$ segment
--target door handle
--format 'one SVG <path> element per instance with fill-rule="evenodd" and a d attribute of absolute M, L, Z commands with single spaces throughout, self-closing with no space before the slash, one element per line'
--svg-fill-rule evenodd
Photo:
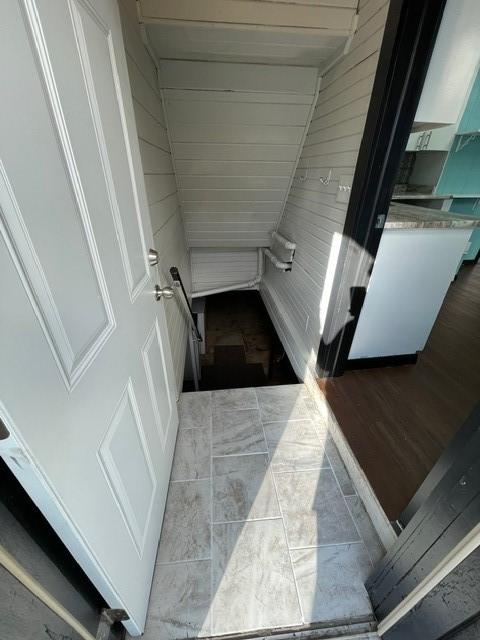
<path fill-rule="evenodd" d="M 167 299 L 171 299 L 175 294 L 175 292 L 173 288 L 168 286 L 162 288 L 158 285 L 155 285 L 154 296 L 155 294 L 155 301 L 159 301 L 163 298 Z"/>

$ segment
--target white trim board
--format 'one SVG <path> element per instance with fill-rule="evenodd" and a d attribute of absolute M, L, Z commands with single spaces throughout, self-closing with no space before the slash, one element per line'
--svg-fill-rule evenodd
<path fill-rule="evenodd" d="M 295 330 L 283 306 L 278 299 L 278 297 L 265 279 L 262 279 L 259 289 L 263 301 L 277 333 L 280 338 L 294 370 L 299 379 L 303 381 L 305 377 L 307 368 L 307 356 L 301 346 L 300 338 L 293 333 Z"/>

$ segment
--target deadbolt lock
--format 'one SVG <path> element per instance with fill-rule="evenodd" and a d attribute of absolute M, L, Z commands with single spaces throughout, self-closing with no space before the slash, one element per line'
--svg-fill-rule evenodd
<path fill-rule="evenodd" d="M 148 253 L 148 257 L 149 265 L 153 267 L 157 265 L 159 260 L 158 259 L 158 252 L 154 249 L 149 249 Z"/>

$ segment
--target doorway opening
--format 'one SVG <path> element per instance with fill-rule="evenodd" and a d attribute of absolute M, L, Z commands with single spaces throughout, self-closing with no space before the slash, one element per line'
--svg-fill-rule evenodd
<path fill-rule="evenodd" d="M 239 290 L 222 293 L 206 297 L 200 307 L 204 316 L 201 323 L 204 328 L 204 341 L 201 346 L 200 359 L 201 375 L 199 386 L 201 391 L 266 386 L 298 383 L 298 379 L 279 338 L 258 291 L 246 291 Z M 193 391 L 193 383 L 186 379 L 183 391 Z"/>
<path fill-rule="evenodd" d="M 388 518 L 396 521 L 478 400 L 480 385 L 480 335 L 478 329 L 480 322 L 480 265 L 462 265 L 455 280 L 451 285 L 424 349 L 419 354 L 416 364 L 410 365 L 351 370 L 339 377 L 321 380 L 321 387 L 359 463 L 366 474 Z"/>
<path fill-rule="evenodd" d="M 447 1 L 445 11 L 439 2 L 432 13 L 425 3 L 405 10 L 406 21 L 410 11 L 420 11 L 414 22 L 425 35 L 408 43 L 408 38 L 419 35 L 412 26 L 396 29 L 397 45 L 390 39 L 392 60 L 402 48 L 414 51 L 409 68 L 383 66 L 390 53 L 385 45 L 380 61 L 348 210 L 341 265 L 337 272 L 333 296 L 319 353 L 320 384 L 340 426 L 390 521 L 406 524 L 401 514 L 478 400 L 478 320 L 480 316 L 477 267 L 473 264 L 477 256 L 480 148 L 476 132 L 480 121 L 480 82 L 478 53 L 467 38 L 467 33 L 478 39 L 480 24 L 478 14 Z M 454 68 L 461 67 L 462 73 L 454 72 L 455 100 L 447 100 L 444 91 L 445 55 Z M 352 293 L 359 292 L 357 305 Z"/>

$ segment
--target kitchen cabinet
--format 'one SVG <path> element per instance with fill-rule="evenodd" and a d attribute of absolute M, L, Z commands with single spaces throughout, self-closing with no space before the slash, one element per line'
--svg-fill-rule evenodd
<path fill-rule="evenodd" d="M 480 72 L 478 72 L 476 79 L 469 96 L 468 101 L 458 128 L 459 133 L 476 131 L 480 130 Z"/>
<path fill-rule="evenodd" d="M 391 205 L 351 347 L 349 354 L 349 361 L 361 359 L 402 356 L 412 356 L 423 350 L 451 282 L 454 278 L 463 253 L 478 222 L 475 217 L 437 211 L 421 207 L 395 203 Z"/>
<path fill-rule="evenodd" d="M 424 131 L 410 134 L 406 150 L 409 151 L 449 151 L 451 147 L 456 131 L 456 124 L 432 129 L 428 129 Z"/>
<path fill-rule="evenodd" d="M 470 90 L 479 59 L 478 34 L 480 27 L 480 2 L 476 0 L 448 0 L 445 9 L 420 100 L 415 118 L 414 130 L 426 130 L 442 124 L 452 124 L 458 122 L 467 94 Z"/>

